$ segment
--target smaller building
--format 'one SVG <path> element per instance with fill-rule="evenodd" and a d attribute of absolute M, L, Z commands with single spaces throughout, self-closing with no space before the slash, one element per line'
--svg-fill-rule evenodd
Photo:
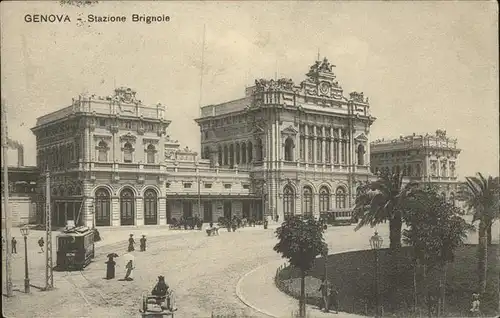
<path fill-rule="evenodd" d="M 461 151 L 457 146 L 457 139 L 448 137 L 445 130 L 438 130 L 433 134 L 401 136 L 396 139 L 388 140 L 382 139 L 376 140 L 371 143 L 371 169 L 372 173 L 377 174 L 381 172 L 392 173 L 397 173 L 402 172 L 408 181 L 417 181 L 421 183 L 429 183 L 438 187 L 443 196 L 455 202 L 460 186 L 457 173 L 458 161 L 458 157 Z"/>

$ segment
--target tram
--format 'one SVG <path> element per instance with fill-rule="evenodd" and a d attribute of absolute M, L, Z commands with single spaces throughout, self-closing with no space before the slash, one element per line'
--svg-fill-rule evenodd
<path fill-rule="evenodd" d="M 353 210 L 351 209 L 334 209 L 336 210 L 332 210 L 325 212 L 321 212 L 320 217 L 322 219 L 326 221 L 326 223 L 334 226 L 349 225 L 353 224 L 358 222 L 353 217 Z"/>
<path fill-rule="evenodd" d="M 57 236 L 56 240 L 57 260 L 57 269 L 61 270 L 76 269 L 80 270 L 86 267 L 92 260 L 95 256 L 94 235 L 94 231 L 87 227 L 74 227 L 66 230 Z"/>

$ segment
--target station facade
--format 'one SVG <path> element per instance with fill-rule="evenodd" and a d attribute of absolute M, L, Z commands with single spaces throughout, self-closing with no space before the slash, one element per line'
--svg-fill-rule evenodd
<path fill-rule="evenodd" d="M 244 98 L 216 105 L 204 106 L 197 121 L 201 134 L 201 155 L 182 145 L 168 135 L 169 120 L 165 118 L 165 108 L 161 104 L 149 106 L 138 100 L 133 89 L 124 87 L 116 89 L 113 95 L 104 97 L 80 95 L 66 107 L 37 119 L 36 125 L 32 130 L 36 137 L 37 151 L 37 165 L 40 172 L 37 184 L 38 211 L 42 223 L 46 193 L 45 170 L 50 171 L 50 190 L 53 224 L 64 225 L 68 219 L 87 226 L 162 225 L 182 217 L 199 216 L 206 222 L 233 216 L 263 218 L 268 216 L 281 219 L 298 214 L 318 216 L 321 211 L 334 210 L 349 210 L 354 203 L 356 185 L 370 180 L 370 126 L 376 119 L 370 115 L 368 99 L 362 93 L 352 92 L 346 99 L 333 71 L 334 66 L 326 58 L 311 65 L 304 81 L 296 85 L 291 79 L 257 80 L 254 86 L 246 89 Z"/>

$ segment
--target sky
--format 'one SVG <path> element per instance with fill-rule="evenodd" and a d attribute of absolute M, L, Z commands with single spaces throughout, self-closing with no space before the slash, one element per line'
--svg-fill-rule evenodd
<path fill-rule="evenodd" d="M 498 5 L 494 2 L 483 1 L 397 2 L 288 2 L 284 1 L 268 2 L 103 2 L 83 7 L 61 5 L 57 2 L 4 2 L 0 3 L 1 47 L 1 93 L 6 102 L 9 137 L 24 144 L 26 153 L 25 164 L 34 166 L 36 158 L 34 134 L 30 131 L 38 117 L 71 104 L 71 99 L 84 92 L 104 96 L 111 95 L 115 87 L 127 86 L 137 90 L 137 97 L 147 104 L 161 103 L 167 107 L 167 116 L 172 122 L 169 133 L 171 137 L 196 150 L 200 148 L 199 129 L 193 119 L 199 116 L 200 96 L 202 105 L 219 103 L 243 97 L 245 89 L 258 78 L 287 77 L 299 84 L 319 54 L 337 66 L 334 70 L 346 96 L 352 91 L 362 91 L 370 100 L 371 112 L 377 119 L 371 128 L 370 139 L 397 137 L 401 135 L 433 133 L 438 129 L 444 129 L 450 137 L 457 138 L 462 152 L 459 158 L 458 174 L 460 178 L 480 172 L 489 175 L 499 176 Z M 72 23 L 28 23 L 23 20 L 26 14 L 68 14 Z M 79 17 L 86 19 L 88 14 L 126 16 L 128 21 L 124 23 L 77 23 Z M 130 22 L 131 14 L 169 15 L 169 22 L 147 24 Z M 206 30 L 202 77 L 201 67 L 204 26 Z M 9 163 L 17 163 L 16 154 L 13 150 L 9 152 Z"/>

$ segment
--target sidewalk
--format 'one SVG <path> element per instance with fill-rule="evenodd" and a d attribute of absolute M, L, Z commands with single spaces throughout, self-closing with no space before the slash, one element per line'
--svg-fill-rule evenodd
<path fill-rule="evenodd" d="M 277 268 L 286 261 L 282 259 L 261 266 L 251 271 L 242 277 L 238 282 L 236 288 L 236 293 L 239 299 L 248 306 L 270 317 L 283 318 L 288 318 L 292 316 L 292 312 L 298 311 L 298 301 L 282 292 L 275 286 L 274 277 Z M 340 312 L 338 314 L 330 313 L 324 313 L 314 306 L 307 305 L 306 311 L 309 317 L 365 317 L 363 316 Z"/>

